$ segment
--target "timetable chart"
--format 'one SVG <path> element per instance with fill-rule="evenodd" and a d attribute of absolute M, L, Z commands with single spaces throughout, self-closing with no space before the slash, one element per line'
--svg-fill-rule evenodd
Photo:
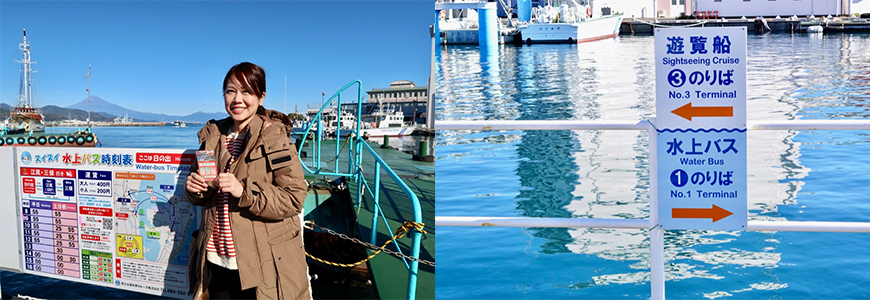
<path fill-rule="evenodd" d="M 112 257 L 111 253 L 87 250 L 82 250 L 82 277 L 83 279 L 109 283 L 113 283 L 113 270 Z"/>
<path fill-rule="evenodd" d="M 27 270 L 78 278 L 80 274 L 79 243 L 77 221 L 77 213 L 76 204 L 35 200 L 24 200 L 22 203 L 23 235 L 25 254 L 25 266 Z"/>

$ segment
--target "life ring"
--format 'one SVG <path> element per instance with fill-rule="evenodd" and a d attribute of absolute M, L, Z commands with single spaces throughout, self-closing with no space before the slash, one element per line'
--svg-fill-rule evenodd
<path fill-rule="evenodd" d="M 592 11 L 591 6 L 586 6 L 586 12 L 587 18 L 591 17 L 592 15 Z"/>
<path fill-rule="evenodd" d="M 35 145 L 37 143 L 37 139 L 34 137 L 29 137 L 27 140 L 28 144 L 31 145 Z"/>
<path fill-rule="evenodd" d="M 85 142 L 85 141 L 84 137 L 80 136 L 75 139 L 75 143 L 80 146 L 84 144 Z"/>
<path fill-rule="evenodd" d="M 5 142 L 4 143 L 5 139 L 0 138 L 0 146 L 3 146 Z"/>
<path fill-rule="evenodd" d="M 90 143 L 93 142 L 94 142 L 95 137 L 93 133 L 89 133 L 86 137 L 86 142 Z"/>
<path fill-rule="evenodd" d="M 18 139 L 17 137 L 17 144 L 24 144 L 26 141 L 27 140 L 23 137 L 19 137 Z"/>
<path fill-rule="evenodd" d="M 446 14 L 445 10 L 441 10 L 439 13 L 439 19 L 445 19 L 446 15 Z"/>
<path fill-rule="evenodd" d="M 75 142 L 75 137 L 73 135 L 69 135 L 68 137 L 67 135 L 67 143 L 70 143 L 71 144 Z"/>
<path fill-rule="evenodd" d="M 61 136 L 57 138 L 57 143 L 60 145 L 62 145 L 66 143 L 66 138 L 62 136 Z"/>
<path fill-rule="evenodd" d="M 57 138 L 53 136 L 50 136 L 48 139 L 48 143 L 52 145 L 56 144 L 57 142 Z"/>
<path fill-rule="evenodd" d="M 11 137 L 9 137 L 5 139 L 5 143 L 9 145 L 13 145 L 15 141 L 15 139 Z"/>
<path fill-rule="evenodd" d="M 42 136 L 38 138 L 37 141 L 40 145 L 45 145 L 47 142 L 47 138 L 43 136 Z"/>

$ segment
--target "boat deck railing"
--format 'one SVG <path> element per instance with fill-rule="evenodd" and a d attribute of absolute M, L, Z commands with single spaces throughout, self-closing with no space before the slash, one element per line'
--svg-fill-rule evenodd
<path fill-rule="evenodd" d="M 523 217 L 479 217 L 435 216 L 435 226 L 479 227 L 484 226 L 509 227 L 583 228 L 648 229 L 650 236 L 651 299 L 665 299 L 664 230 L 659 226 L 658 213 L 657 181 L 656 176 L 650 176 L 649 219 L 607 219 L 585 218 L 545 218 Z M 648 120 L 636 121 L 589 121 L 567 120 L 526 120 L 460 121 L 435 121 L 435 130 L 646 130 L 651 137 L 655 135 L 655 117 Z M 791 231 L 814 232 L 870 232 L 870 222 L 766 221 L 748 221 L 747 231 Z M 747 121 L 747 130 L 870 130 L 870 120 L 792 120 L 790 121 Z M 649 174 L 657 174 L 656 165 L 651 162 Z M 649 161 L 656 161 L 656 151 L 650 151 Z M 655 139 L 650 137 L 650 149 L 655 149 Z"/>
<path fill-rule="evenodd" d="M 388 223 L 379 204 L 381 172 L 385 172 L 408 198 L 411 202 L 414 215 L 412 221 L 419 224 L 423 224 L 421 206 L 417 196 L 411 190 L 378 154 L 368 144 L 358 132 L 361 127 L 362 99 L 361 81 L 354 80 L 343 87 L 330 97 L 311 120 L 310 124 L 317 124 L 316 134 L 311 133 L 311 125 L 306 129 L 302 136 L 315 135 L 312 143 L 314 147 L 312 165 L 308 167 L 300 154 L 299 158 L 305 171 L 313 175 L 345 177 L 356 184 L 357 188 L 355 192 L 355 206 L 361 206 L 363 197 L 367 194 L 373 199 L 373 217 L 371 221 L 371 233 L 370 243 L 377 245 L 376 240 L 379 223 L 378 218 L 382 219 L 389 232 L 393 232 Z M 323 150 L 321 143 L 324 133 L 323 110 L 334 103 L 338 110 L 342 107 L 342 94 L 355 85 L 356 87 L 356 123 L 344 143 L 341 142 L 341 130 L 336 130 L 334 134 L 336 139 L 334 155 L 324 161 Z M 410 233 L 412 240 L 409 255 L 417 260 L 408 261 L 408 259 L 402 258 L 408 271 L 407 299 L 415 299 L 422 233 L 413 229 Z M 365 152 L 374 162 L 374 176 L 373 189 L 369 184 L 363 173 L 363 156 Z M 346 167 L 341 167 L 343 148 L 349 146 L 350 150 L 345 154 Z M 335 128 L 342 128 L 341 118 L 337 118 Z M 402 252 L 397 243 L 392 243 L 397 252 Z M 307 138 L 303 138 L 299 148 L 304 147 Z M 323 162 L 330 162 L 334 164 L 332 168 Z"/>

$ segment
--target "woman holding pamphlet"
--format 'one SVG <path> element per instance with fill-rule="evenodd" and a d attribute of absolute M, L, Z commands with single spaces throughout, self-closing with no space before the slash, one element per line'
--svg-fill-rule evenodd
<path fill-rule="evenodd" d="M 221 120 L 210 120 L 198 133 L 200 149 L 197 153 L 198 162 L 192 170 L 185 185 L 187 197 L 193 205 L 203 206 L 203 217 L 198 231 L 193 234 L 189 268 L 191 293 L 195 299 L 310 299 L 305 255 L 302 242 L 300 213 L 307 193 L 307 186 L 296 150 L 288 136 L 291 122 L 286 115 L 263 108 L 266 87 L 264 70 L 255 64 L 244 62 L 230 68 L 223 82 L 224 105 L 229 116 Z"/>

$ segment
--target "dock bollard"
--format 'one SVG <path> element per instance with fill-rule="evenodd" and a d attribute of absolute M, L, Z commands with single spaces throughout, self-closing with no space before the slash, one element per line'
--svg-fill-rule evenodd
<path fill-rule="evenodd" d="M 426 141 L 420 141 L 419 146 L 417 153 L 417 154 L 413 155 L 412 159 L 416 161 L 434 162 L 434 156 L 430 155 L 428 155 L 428 142 Z"/>
<path fill-rule="evenodd" d="M 388 149 L 392 149 L 393 148 L 389 146 L 389 135 L 384 135 L 383 143 L 381 147 L 380 148 Z"/>

